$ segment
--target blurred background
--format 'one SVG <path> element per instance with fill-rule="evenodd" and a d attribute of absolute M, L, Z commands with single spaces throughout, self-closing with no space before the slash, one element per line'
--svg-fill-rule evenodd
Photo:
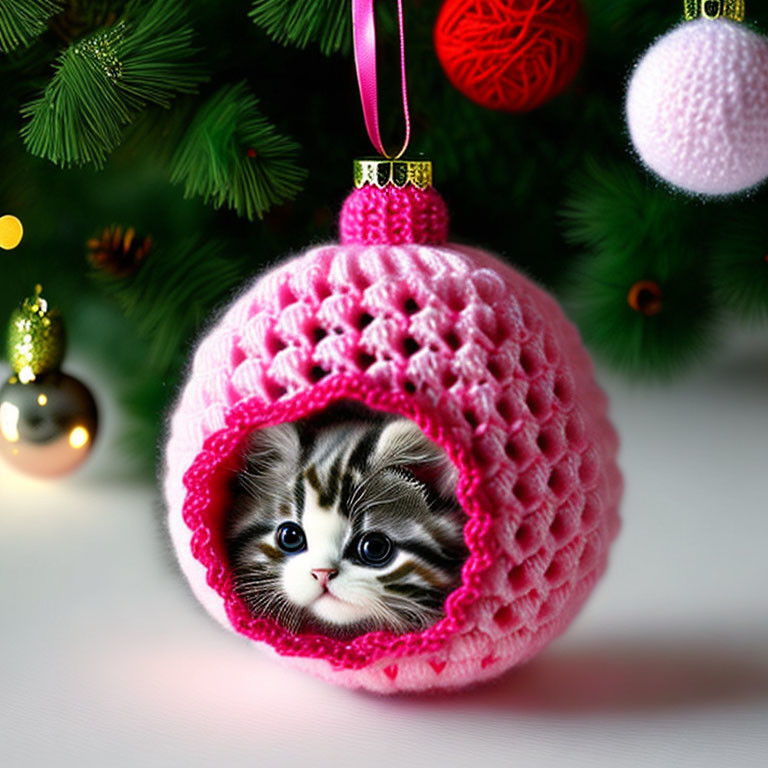
<path fill-rule="evenodd" d="M 435 26 L 442 8 L 462 2 L 406 1 L 406 39 L 413 134 L 410 152 L 433 160 L 437 187 L 450 206 L 453 238 L 498 253 L 558 295 L 594 355 L 622 440 L 622 464 L 627 480 L 624 525 L 607 578 L 572 630 L 537 662 L 487 688 L 452 699 L 392 703 L 338 691 L 285 670 L 219 630 L 193 605 L 165 543 L 155 479 L 164 421 L 196 341 L 219 309 L 264 267 L 319 242 L 335 240 L 338 210 L 351 187 L 351 159 L 369 154 L 351 52 L 349 4 L 344 0 L 133 0 L 8 0 L 0 3 L 0 151 L 0 316 L 16 345 L 33 331 L 37 348 L 0 366 L 4 382 L 47 360 L 53 373 L 38 381 L 34 402 L 60 397 L 86 419 L 98 405 L 99 425 L 63 435 L 55 453 L 30 458 L 38 476 L 94 443 L 88 463 L 54 481 L 19 473 L 15 453 L 0 470 L 0 742 L 12 765 L 207 765 L 216 760 L 335 764 L 462 764 L 485 757 L 490 764 L 547 765 L 763 765 L 768 743 L 767 489 L 764 477 L 768 440 L 768 191 L 762 188 L 734 199 L 707 199 L 680 193 L 646 171 L 633 152 L 624 117 L 625 88 L 635 60 L 683 17 L 679 0 L 585 0 L 558 4 L 565 15 L 555 57 L 536 62 L 544 90 L 517 89 L 506 109 L 498 109 L 503 87 L 465 94 L 436 44 Z M 382 131 L 386 143 L 401 135 L 395 3 L 379 1 Z M 749 28 L 768 32 L 768 6 L 749 3 Z M 11 409 L 0 413 L 5 439 L 13 435 Z M 474 60 L 482 72 L 489 42 L 479 42 Z M 473 12 L 493 14 L 498 3 L 474 3 Z M 60 378 L 59 369 L 84 384 L 84 392 Z M 56 335 L 60 317 L 66 327 L 67 347 Z"/>

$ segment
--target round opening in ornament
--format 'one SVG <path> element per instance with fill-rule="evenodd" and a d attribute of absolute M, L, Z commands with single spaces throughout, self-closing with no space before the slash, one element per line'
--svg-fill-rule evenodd
<path fill-rule="evenodd" d="M 443 619 L 445 599 L 461 584 L 461 569 L 469 554 L 462 535 L 467 518 L 457 498 L 458 471 L 445 452 L 422 432 L 415 422 L 349 401 L 338 401 L 298 421 L 286 422 L 252 431 L 238 450 L 239 464 L 229 483 L 229 500 L 222 521 L 227 562 L 232 574 L 234 592 L 255 619 L 270 619 L 296 635 L 319 634 L 346 641 L 369 632 L 419 632 Z"/>
<path fill-rule="evenodd" d="M 223 601 L 226 618 L 237 631 L 290 657 L 327 660 L 338 670 L 355 670 L 379 661 L 439 649 L 454 634 L 457 619 L 473 601 L 472 592 L 462 580 L 465 566 L 478 567 L 478 539 L 465 536 L 469 520 L 482 521 L 488 516 L 469 484 L 479 471 L 471 456 L 462 456 L 454 442 L 446 439 L 446 425 L 436 409 L 408 406 L 400 393 L 353 378 L 327 378 L 306 391 L 279 399 L 268 408 L 256 401 L 241 403 L 233 412 L 231 425 L 217 436 L 215 455 L 199 456 L 185 476 L 184 523 L 193 533 L 192 555 L 207 568 L 207 580 Z"/>

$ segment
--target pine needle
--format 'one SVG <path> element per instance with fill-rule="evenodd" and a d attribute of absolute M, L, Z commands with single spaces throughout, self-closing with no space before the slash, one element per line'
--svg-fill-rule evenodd
<path fill-rule="evenodd" d="M 586 342 L 607 361 L 633 375 L 667 377 L 699 358 L 711 342 L 715 307 L 709 275 L 708 228 L 701 226 L 696 203 L 684 197 L 672 195 L 664 188 L 649 186 L 641 171 L 626 165 L 602 166 L 588 160 L 586 172 L 579 175 L 562 214 L 566 224 L 566 238 L 575 245 L 584 248 L 584 255 L 571 271 L 571 286 L 568 299 Z M 659 287 L 661 294 L 661 311 L 646 314 L 631 306 L 629 298 L 632 287 L 647 281 Z"/>
<path fill-rule="evenodd" d="M 109 154 L 121 141 L 123 128 L 149 103 L 167 107 L 176 94 L 193 92 L 203 77 L 193 60 L 192 31 L 187 22 L 182 0 L 156 0 L 149 7 L 132 4 L 121 19 L 113 26 L 101 29 L 70 45 L 57 59 L 54 75 L 42 95 L 22 108 L 22 115 L 29 118 L 21 133 L 28 151 L 62 166 L 93 164 L 100 169 Z"/>
<path fill-rule="evenodd" d="M 61 10 L 62 6 L 58 0 L 1 0 L 0 5 L 0 51 L 7 53 L 20 47 L 25 47 L 45 30 L 50 19 Z"/>
<path fill-rule="evenodd" d="M 348 51 L 351 43 L 351 14 L 349 2 L 344 0 L 255 0 L 250 15 L 254 22 L 265 29 L 274 40 L 282 44 L 290 43 L 302 49 L 311 43 L 317 43 L 323 53 L 327 55 L 339 51 Z"/>
<path fill-rule="evenodd" d="M 95 270 L 91 276 L 120 307 L 124 315 L 135 324 L 138 336 L 146 346 L 146 370 L 164 376 L 182 366 L 192 342 L 208 319 L 212 308 L 216 306 L 239 286 L 250 268 L 245 257 L 234 258 L 226 253 L 222 243 L 214 241 L 201 244 L 196 239 L 187 239 L 166 250 L 154 246 L 149 257 L 135 275 L 129 278 L 117 277 Z"/>
<path fill-rule="evenodd" d="M 183 183 L 186 197 L 198 195 L 218 208 L 225 205 L 251 220 L 256 216 L 260 217 L 272 206 L 292 198 L 300 191 L 307 172 L 296 164 L 299 147 L 297 143 L 280 135 L 260 112 L 256 98 L 249 91 L 244 83 L 222 87 L 198 110 L 173 159 L 171 180 L 176 183 Z"/>

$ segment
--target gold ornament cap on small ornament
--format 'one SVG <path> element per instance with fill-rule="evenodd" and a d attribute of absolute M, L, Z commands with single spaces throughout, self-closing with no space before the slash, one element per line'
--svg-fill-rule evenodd
<path fill-rule="evenodd" d="M 59 311 L 50 308 L 46 299 L 42 295 L 42 286 L 37 285 L 33 296 L 26 299 L 21 306 L 12 313 L 8 330 L 7 349 L 8 359 L 15 374 L 22 383 L 33 381 L 38 375 L 58 369 L 63 361 L 66 345 L 64 323 Z"/>
<path fill-rule="evenodd" d="M 400 188 L 412 186 L 423 190 L 432 187 L 432 161 L 421 159 L 415 160 L 375 158 L 355 159 L 353 167 L 354 185 L 358 190 L 367 185 L 375 186 L 382 189 L 390 185 Z"/>
<path fill-rule="evenodd" d="M 684 0 L 685 8 L 685 16 L 686 20 L 694 20 L 701 17 L 712 20 L 724 18 L 739 22 L 743 22 L 745 18 L 745 0 Z"/>

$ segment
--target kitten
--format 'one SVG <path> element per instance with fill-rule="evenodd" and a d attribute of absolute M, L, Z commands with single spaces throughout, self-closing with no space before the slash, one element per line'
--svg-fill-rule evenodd
<path fill-rule="evenodd" d="M 232 482 L 232 506 L 224 530 L 236 590 L 255 616 L 271 616 L 290 631 L 316 631 L 342 638 L 376 630 L 415 631 L 430 626 L 442 617 L 445 598 L 461 583 L 461 567 L 468 554 L 463 539 L 465 516 L 456 499 L 457 470 L 444 452 L 427 438 L 414 422 L 351 406 L 335 407 L 312 419 L 256 430 L 250 437 L 244 466 Z"/>

